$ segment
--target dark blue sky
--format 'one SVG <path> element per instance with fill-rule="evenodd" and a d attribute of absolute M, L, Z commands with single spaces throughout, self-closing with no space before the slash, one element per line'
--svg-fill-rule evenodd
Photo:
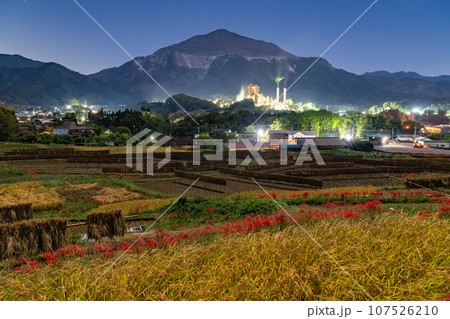
<path fill-rule="evenodd" d="M 287 51 L 300 56 L 319 56 L 374 0 L 266 0 L 248 1 L 228 0 L 224 1 L 208 0 L 186 1 L 170 0 L 78 0 L 133 56 L 148 55 L 160 48 L 186 39 L 194 35 L 207 33 L 220 28 L 224 28 L 242 35 L 275 43 Z M 450 74 L 450 0 L 380 0 L 324 57 L 334 66 L 356 73 L 379 70 L 398 71 L 414 71 L 426 75 Z M 0 0 L 0 53 L 19 54 L 36 60 L 57 62 L 82 73 L 93 73 L 105 68 L 119 65 L 130 60 L 76 5 L 72 0 Z"/>

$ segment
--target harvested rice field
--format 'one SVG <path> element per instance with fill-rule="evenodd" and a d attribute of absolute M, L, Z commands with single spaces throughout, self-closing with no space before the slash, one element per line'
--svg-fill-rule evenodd
<path fill-rule="evenodd" d="M 120 170 L 121 164 L 112 169 L 111 163 L 96 163 L 96 173 L 85 174 L 39 171 L 39 159 L 35 171 L 32 160 L 13 160 L 0 165 L 0 208 L 9 219 L 0 225 L 0 247 L 4 247 L 0 263 L 0 299 L 5 300 L 373 300 L 445 300 L 450 298 L 450 200 L 447 193 L 447 171 L 440 165 L 424 165 L 422 160 L 403 163 L 401 169 L 391 161 L 365 159 L 357 157 L 327 157 L 330 168 L 281 166 L 259 167 L 255 166 L 226 168 L 219 166 L 198 169 L 189 165 L 182 170 L 174 160 L 173 167 L 151 176 L 133 171 Z M 346 164 L 345 174 L 336 174 L 336 167 Z"/>

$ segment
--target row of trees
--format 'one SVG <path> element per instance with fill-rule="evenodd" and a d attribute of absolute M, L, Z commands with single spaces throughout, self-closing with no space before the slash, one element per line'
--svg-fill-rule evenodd
<path fill-rule="evenodd" d="M 171 123 L 168 118 L 145 109 L 141 110 L 120 110 L 116 112 L 107 112 L 102 110 L 96 113 L 92 112 L 87 115 L 85 124 L 92 126 L 95 132 L 95 136 L 91 138 L 70 136 L 56 136 L 52 134 L 40 135 L 35 133 L 22 135 L 20 140 L 29 143 L 37 142 L 48 143 L 72 143 L 114 141 L 125 141 L 138 132 L 146 128 L 168 135 L 179 136 L 188 133 L 201 133 L 204 137 L 218 128 L 227 128 L 234 132 L 256 131 L 261 128 L 279 130 L 309 130 L 316 131 L 319 136 L 324 136 L 330 133 L 338 134 L 342 137 L 350 133 L 356 138 L 360 138 L 364 130 L 382 130 L 401 129 L 407 132 L 414 132 L 414 127 L 421 128 L 419 124 L 411 120 L 405 120 L 407 115 L 398 110 L 386 109 L 377 114 L 369 114 L 354 112 L 342 115 L 325 110 L 306 110 L 302 112 L 278 112 L 271 110 L 254 108 L 245 101 L 224 110 L 193 117 L 199 126 L 190 117 Z M 5 107 L 0 107 L 0 141 L 9 141 L 18 140 L 19 127 L 13 111 Z M 76 118 L 76 114 L 67 113 L 63 120 L 72 120 Z M 436 116 L 443 116 L 448 120 L 445 114 L 440 113 Z M 251 125 L 258 119 L 256 126 Z"/>
<path fill-rule="evenodd" d="M 373 131 L 397 129 L 402 129 L 406 126 L 412 127 L 416 126 L 420 128 L 420 124 L 410 121 L 407 125 L 403 125 L 401 120 L 394 117 L 390 118 L 388 113 L 382 113 L 374 115 L 356 112 L 349 113 L 341 116 L 335 113 L 324 110 L 310 110 L 299 113 L 297 112 L 274 112 L 270 111 L 263 113 L 262 111 L 245 109 L 237 109 L 231 112 L 212 113 L 194 118 L 201 126 L 197 126 L 191 119 L 187 118 L 174 124 L 173 133 L 180 133 L 190 131 L 195 133 L 198 129 L 202 132 L 210 132 L 217 128 L 226 128 L 236 132 L 250 132 L 255 131 L 259 128 L 268 128 L 274 130 L 307 130 L 316 131 L 319 137 L 331 133 L 339 134 L 342 138 L 351 131 L 355 138 L 360 138 L 363 131 Z M 257 125 L 252 125 L 258 117 Z"/>

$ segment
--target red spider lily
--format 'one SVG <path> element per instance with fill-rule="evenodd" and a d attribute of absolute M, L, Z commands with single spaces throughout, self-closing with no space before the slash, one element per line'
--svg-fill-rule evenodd
<path fill-rule="evenodd" d="M 42 257 L 46 260 L 44 261 L 48 264 L 52 264 L 55 263 L 56 259 L 54 255 L 51 253 L 47 252 L 42 255 Z"/>
<path fill-rule="evenodd" d="M 123 243 L 118 247 L 122 250 L 128 250 L 130 248 L 130 244 L 126 242 Z"/>
<path fill-rule="evenodd" d="M 432 213 L 428 210 L 424 211 L 426 212 L 419 211 L 417 214 L 417 216 L 424 218 L 431 218 L 438 215 L 440 213 L 436 212 Z"/>
<path fill-rule="evenodd" d="M 378 201 L 372 201 L 365 203 L 361 205 L 356 205 L 355 208 L 360 209 L 365 209 L 371 211 L 381 211 L 382 209 L 381 202 L 377 200 Z"/>
<path fill-rule="evenodd" d="M 18 272 L 24 273 L 28 273 L 32 270 L 38 269 L 38 262 L 35 260 L 34 260 L 27 262 L 25 265 L 21 266 L 14 267 L 14 270 Z"/>
<path fill-rule="evenodd" d="M 344 215 L 345 218 L 361 218 L 361 216 L 359 215 L 357 215 L 353 213 L 349 212 L 345 212 Z"/>
<path fill-rule="evenodd" d="M 215 210 L 212 208 L 208 208 L 208 210 L 207 208 L 208 212 L 213 212 Z"/>
<path fill-rule="evenodd" d="M 31 174 L 29 175 L 38 176 L 38 174 L 32 170 L 31 169 L 27 169 L 23 168 L 19 170 L 30 172 L 29 173 Z"/>
<path fill-rule="evenodd" d="M 104 252 L 108 251 L 112 251 L 113 250 L 113 246 L 103 247 L 103 246 L 98 244 L 94 244 L 93 249 L 93 251 Z"/>

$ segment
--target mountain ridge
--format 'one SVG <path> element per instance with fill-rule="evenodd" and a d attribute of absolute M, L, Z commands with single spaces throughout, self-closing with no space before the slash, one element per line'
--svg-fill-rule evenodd
<path fill-rule="evenodd" d="M 298 57 L 282 49 L 273 43 L 253 39 L 222 29 L 194 37 L 160 49 L 149 55 L 138 57 L 117 67 L 109 68 L 87 76 L 66 68 L 58 64 L 51 64 L 35 61 L 18 56 L 10 56 L 10 62 L 5 55 L 0 55 L 0 101 L 12 104 L 25 104 L 40 105 L 64 104 L 70 99 L 86 100 L 92 104 L 134 104 L 140 101 L 166 100 L 167 96 L 140 68 L 141 66 L 172 95 L 183 93 L 205 99 L 210 99 L 219 96 L 233 99 L 249 83 L 259 84 L 262 94 L 274 97 L 276 87 L 275 78 L 281 76 L 285 78 L 281 83 L 281 87 L 291 85 L 317 59 L 313 57 Z M 450 85 L 446 82 L 435 82 L 420 78 L 384 76 L 369 74 L 358 75 L 332 66 L 327 60 L 320 58 L 317 62 L 288 92 L 288 97 L 295 101 L 312 102 L 322 105 L 341 105 L 348 104 L 367 107 L 390 100 L 432 101 L 450 97 Z"/>
<path fill-rule="evenodd" d="M 410 71 L 388 72 L 390 71 L 379 70 L 381 71 L 367 72 L 362 75 L 366 76 L 370 76 L 389 77 L 400 79 L 410 78 L 421 79 L 427 81 L 436 83 L 441 82 L 446 82 L 450 81 L 450 75 L 429 76 L 425 76 L 420 74 L 416 72 Z"/>

